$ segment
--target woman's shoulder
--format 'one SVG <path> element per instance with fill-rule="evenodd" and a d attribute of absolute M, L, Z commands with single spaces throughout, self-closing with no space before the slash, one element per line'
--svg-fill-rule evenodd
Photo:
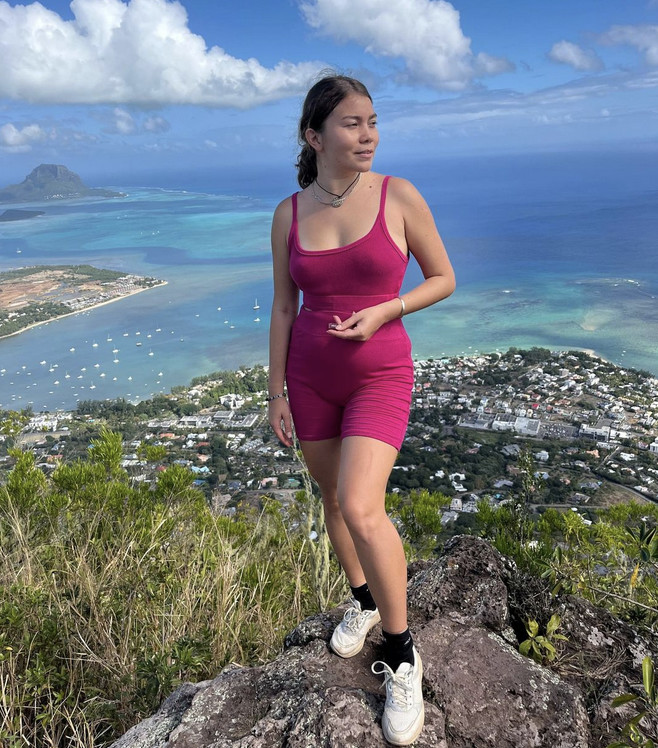
<path fill-rule="evenodd" d="M 403 204 L 412 205 L 420 203 L 424 203 L 424 199 L 414 184 L 407 179 L 395 176 L 389 176 L 387 190 L 387 194 L 390 198 Z"/>
<path fill-rule="evenodd" d="M 292 201 L 293 196 L 288 196 L 280 202 L 276 207 L 274 211 L 274 221 L 278 220 L 291 218 L 292 214 Z"/>

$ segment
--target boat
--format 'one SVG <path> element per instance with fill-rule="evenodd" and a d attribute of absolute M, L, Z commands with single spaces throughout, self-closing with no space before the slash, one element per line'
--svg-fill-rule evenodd
<path fill-rule="evenodd" d="M 136 345 L 137 347 L 142 346 L 142 343 L 141 342 L 137 342 Z"/>
<path fill-rule="evenodd" d="M 254 319 L 255 320 L 253 321 L 257 323 L 261 321 L 259 317 L 257 317 Z"/>
<path fill-rule="evenodd" d="M 260 304 L 259 306 L 258 301 L 256 297 L 254 304 L 253 309 L 256 310 L 260 309 Z"/>

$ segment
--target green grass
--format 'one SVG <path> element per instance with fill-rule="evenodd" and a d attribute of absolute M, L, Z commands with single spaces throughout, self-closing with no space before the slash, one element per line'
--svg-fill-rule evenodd
<path fill-rule="evenodd" d="M 318 543 L 308 542 L 308 527 L 321 525 L 317 502 L 307 501 L 297 532 L 289 530 L 277 504 L 267 503 L 260 514 L 243 514 L 239 520 L 212 516 L 202 495 L 192 487 L 193 476 L 177 465 L 162 472 L 155 487 L 132 486 L 119 466 L 122 437 L 107 431 L 94 443 L 87 461 L 60 466 L 48 480 L 35 465 L 32 453 L 12 452 L 16 463 L 6 485 L 0 488 L 0 745 L 4 748 L 59 746 L 93 748 L 105 747 L 136 722 L 152 713 L 178 683 L 212 678 L 228 663 L 254 664 L 267 661 L 280 650 L 284 635 L 303 617 L 317 611 L 320 600 L 337 602 L 343 591 L 334 561 L 326 573 L 318 576 Z"/>

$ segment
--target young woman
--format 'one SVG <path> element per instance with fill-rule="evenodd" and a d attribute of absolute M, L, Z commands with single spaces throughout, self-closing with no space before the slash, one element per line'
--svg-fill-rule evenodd
<path fill-rule="evenodd" d="M 355 656 L 362 648 L 368 631 L 381 620 L 385 644 L 385 662 L 374 663 L 372 671 L 385 676 L 387 696 L 382 725 L 386 739 L 394 745 L 409 745 L 420 734 L 424 720 L 421 659 L 407 627 L 406 562 L 400 537 L 385 511 L 385 489 L 407 426 L 413 383 L 412 349 L 400 318 L 450 296 L 455 286 L 453 271 L 428 206 L 410 182 L 370 171 L 379 139 L 371 95 L 361 82 L 344 76 L 327 76 L 316 83 L 307 94 L 299 126 L 298 181 L 302 190 L 283 201 L 275 211 L 272 227 L 274 294 L 270 328 L 269 421 L 278 438 L 290 447 L 294 427 L 309 471 L 321 489 L 328 532 L 338 559 L 348 579 L 355 599 L 331 637 L 330 648 L 341 657 Z M 400 289 L 410 253 L 416 258 L 426 280 L 400 297 Z M 304 296 L 299 309 L 299 290 Z"/>

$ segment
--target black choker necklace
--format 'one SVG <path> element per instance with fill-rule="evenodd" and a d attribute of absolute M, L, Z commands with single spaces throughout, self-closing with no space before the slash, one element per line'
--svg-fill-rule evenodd
<path fill-rule="evenodd" d="M 347 197 L 351 194 L 350 190 L 356 185 L 360 178 L 361 172 L 358 172 L 355 178 L 341 194 L 333 193 L 322 186 L 316 178 L 312 184 L 312 189 L 313 197 L 319 202 L 325 205 L 330 205 L 335 208 L 341 207 Z M 315 183 L 325 192 L 334 198 L 330 202 L 325 202 L 319 197 L 315 191 Z"/>

